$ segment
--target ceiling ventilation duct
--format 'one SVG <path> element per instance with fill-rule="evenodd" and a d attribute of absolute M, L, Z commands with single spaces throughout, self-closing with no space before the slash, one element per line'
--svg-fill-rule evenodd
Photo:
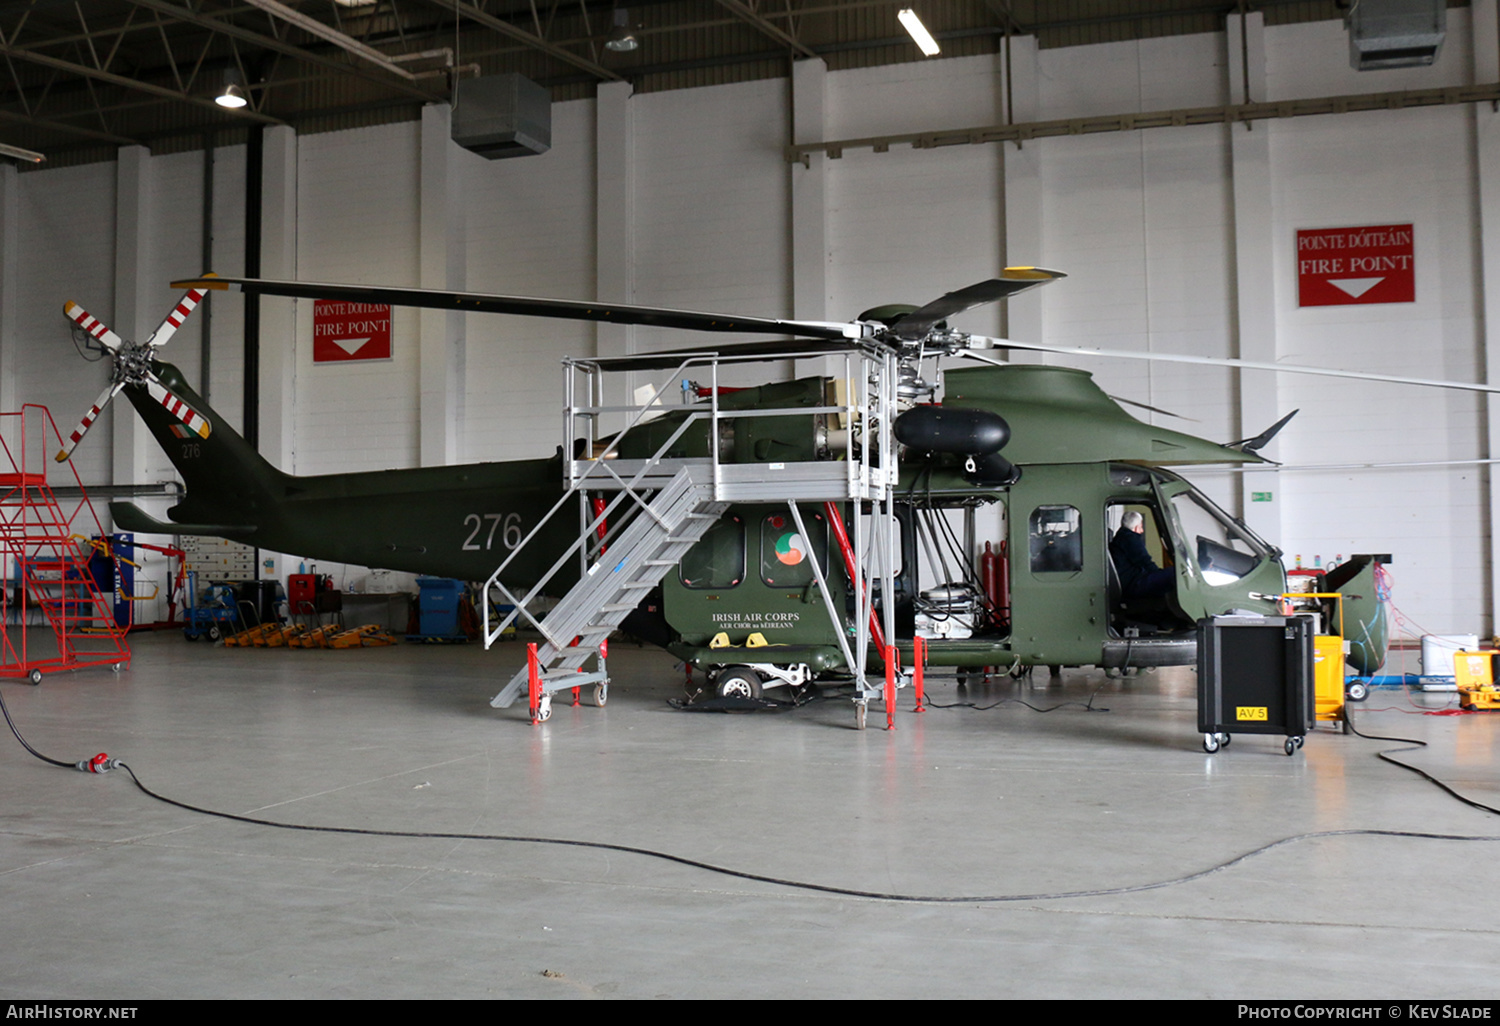
<path fill-rule="evenodd" d="M 451 138 L 461 146 L 490 160 L 546 153 L 551 147 L 550 93 L 548 89 L 518 74 L 508 73 L 458 81 L 456 85 L 451 126 Z"/>
<path fill-rule="evenodd" d="M 1431 65 L 1435 60 L 1443 43 L 1446 27 L 1446 0 L 1355 0 L 1347 18 L 1349 32 L 1351 66 L 1358 71 Z"/>

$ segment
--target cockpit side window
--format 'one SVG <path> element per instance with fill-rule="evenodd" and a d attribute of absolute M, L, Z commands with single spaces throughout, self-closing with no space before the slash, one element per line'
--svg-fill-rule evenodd
<path fill-rule="evenodd" d="M 1106 508 L 1106 542 L 1114 537 L 1121 527 L 1126 511 L 1132 511 L 1141 514 L 1144 530 L 1144 538 L 1146 549 L 1158 566 L 1170 566 L 1172 561 L 1169 547 L 1165 544 L 1166 532 L 1163 527 L 1161 516 L 1150 502 L 1116 500 L 1111 502 Z"/>

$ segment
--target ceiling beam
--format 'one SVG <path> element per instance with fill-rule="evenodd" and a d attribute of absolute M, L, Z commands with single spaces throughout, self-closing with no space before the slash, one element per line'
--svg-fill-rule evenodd
<path fill-rule="evenodd" d="M 330 26 L 275 0 L 244 0 L 249 4 L 273 16 L 281 19 L 344 50 L 349 53 L 407 81 L 414 81 L 415 75 L 390 60 L 386 54 Z"/>
<path fill-rule="evenodd" d="M 403 72 L 403 77 L 394 81 L 363 69 L 237 25 L 223 19 L 206 16 L 166 0 L 130 0 L 135 4 L 185 23 L 264 49 L 283 54 L 297 60 L 344 74 L 350 74 L 371 82 L 403 91 L 414 97 L 431 102 L 443 101 L 443 97 L 408 83 L 410 75 Z"/>
<path fill-rule="evenodd" d="M 558 60 L 579 68 L 604 81 L 624 81 L 622 76 L 586 58 L 567 50 L 461 0 L 426 0 L 430 4 L 446 11 L 455 11 L 484 26 L 536 49 Z"/>
<path fill-rule="evenodd" d="M 225 115 L 229 113 L 211 99 L 133 79 L 102 70 L 52 57 L 27 49 L 0 43 L 0 55 L 53 68 L 60 71 L 169 99 L 212 110 Z M 286 123 L 280 119 L 245 108 L 231 116 L 236 119 L 252 119 L 266 124 L 281 125 Z"/>
<path fill-rule="evenodd" d="M 817 57 L 815 52 L 747 6 L 742 0 L 716 0 L 720 5 L 764 34 L 808 58 Z"/>
<path fill-rule="evenodd" d="M 870 149 L 876 153 L 888 152 L 892 146 L 906 144 L 915 149 L 932 149 L 946 146 L 1026 141 L 1045 138 L 1143 130 L 1149 128 L 1248 123 L 1263 120 L 1471 103 L 1500 104 L 1500 83 L 1348 95 L 1084 117 L 901 134 L 790 145 L 783 150 L 788 163 L 804 162 L 814 153 L 841 159 L 845 150 Z"/>

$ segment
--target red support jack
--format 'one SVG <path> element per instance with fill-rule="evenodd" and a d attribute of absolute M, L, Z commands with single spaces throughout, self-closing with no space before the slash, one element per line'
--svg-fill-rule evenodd
<path fill-rule="evenodd" d="M 527 643 L 528 687 L 529 705 L 532 725 L 537 725 L 541 720 L 540 713 L 541 685 L 540 670 L 537 651 L 537 643 Z"/>
<path fill-rule="evenodd" d="M 887 730 L 894 730 L 894 713 L 896 698 L 895 676 L 898 668 L 896 646 L 887 646 L 884 650 L 885 676 L 885 684 L 884 697 L 887 720 Z"/>
<path fill-rule="evenodd" d="M 924 672 L 926 656 L 926 638 L 919 636 L 915 636 L 913 644 L 914 674 L 913 679 L 915 695 L 915 712 L 920 713 L 924 711 Z"/>

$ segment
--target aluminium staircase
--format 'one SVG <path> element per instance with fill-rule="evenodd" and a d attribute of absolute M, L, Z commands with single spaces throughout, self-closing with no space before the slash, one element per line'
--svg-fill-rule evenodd
<path fill-rule="evenodd" d="M 536 651 L 542 692 L 535 707 L 537 719 L 544 720 L 550 713 L 550 693 L 594 683 L 598 700 L 607 696 L 607 675 L 602 654 L 596 672 L 584 672 L 583 665 L 625 618 L 717 520 L 730 503 L 714 500 L 711 469 L 706 465 L 684 464 L 612 541 L 580 580 L 537 625 L 547 640 Z M 490 704 L 495 708 L 507 708 L 530 686 L 530 666 L 522 667 Z"/>
<path fill-rule="evenodd" d="M 883 553 L 895 552 L 894 491 L 898 475 L 892 426 L 897 412 L 897 358 L 893 348 L 873 343 L 814 351 L 799 343 L 782 352 L 727 353 L 695 351 L 564 360 L 567 400 L 564 412 L 564 494 L 490 575 L 481 592 L 486 649 L 522 618 L 545 638 L 490 705 L 506 709 L 525 691 L 534 725 L 549 718 L 552 694 L 593 683 L 595 704 L 605 705 L 609 680 L 605 664 L 607 638 L 734 503 L 786 503 L 799 521 L 798 501 L 847 502 L 871 521 L 846 555 L 856 587 L 852 622 L 835 606 L 816 564 L 818 587 L 855 685 L 856 723 L 863 726 L 865 703 L 882 693 L 865 675 L 874 593 L 893 593 L 892 558 L 873 557 L 867 542 Z M 720 365 L 824 359 L 824 383 L 836 393 L 820 405 L 758 403 L 721 407 Z M 795 417 L 811 432 L 828 427 L 825 449 L 811 459 L 768 461 L 744 440 L 735 449 L 736 427 L 743 418 Z M 517 556 L 529 547 L 531 560 L 556 532 L 545 527 L 572 502 L 579 510 L 579 535 L 563 552 L 543 551 L 552 568 L 513 593 Z M 661 427 L 647 429 L 652 454 L 642 457 L 638 430 L 667 411 L 660 401 L 670 391 L 688 394 L 687 372 L 707 373 L 709 387 L 696 389 L 699 398 Z M 544 616 L 532 614 L 532 605 L 576 566 L 577 581 Z M 607 374 L 624 374 L 635 403 L 618 407 L 605 402 Z M 631 374 L 667 371 L 666 380 L 636 389 Z M 510 612 L 491 627 L 492 593 L 509 606 Z M 624 429 L 608 434 L 610 419 L 624 417 Z M 884 691 L 888 708 L 894 704 L 889 678 Z M 590 657 L 599 659 L 595 671 L 583 669 Z M 894 630 L 886 608 L 887 635 Z"/>

